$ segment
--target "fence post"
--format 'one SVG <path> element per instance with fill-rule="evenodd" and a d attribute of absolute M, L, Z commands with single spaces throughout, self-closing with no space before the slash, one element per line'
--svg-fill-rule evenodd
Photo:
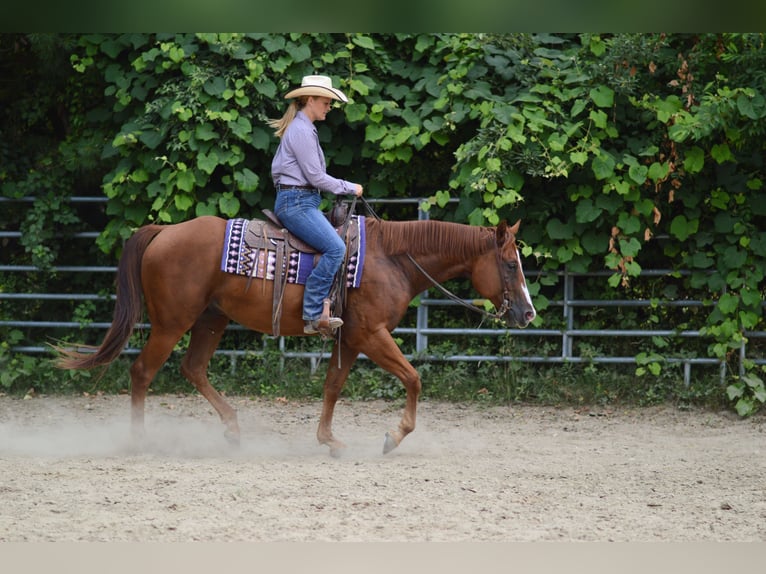
<path fill-rule="evenodd" d="M 428 328 L 428 306 L 421 303 L 417 308 L 416 325 L 416 353 L 420 354 L 426 352 L 428 345 L 428 336 L 423 334 L 423 330 Z M 420 204 L 421 206 L 422 199 L 418 199 L 418 220 L 428 220 L 429 216 L 428 212 L 421 209 Z M 427 291 L 421 292 L 421 299 L 426 298 L 427 296 Z"/>
<path fill-rule="evenodd" d="M 574 298 L 574 277 L 570 275 L 566 267 L 564 273 L 563 313 L 566 323 L 565 330 L 562 335 L 562 357 L 568 359 L 572 357 L 572 339 L 569 333 L 574 327 L 574 308 L 570 303 Z"/>

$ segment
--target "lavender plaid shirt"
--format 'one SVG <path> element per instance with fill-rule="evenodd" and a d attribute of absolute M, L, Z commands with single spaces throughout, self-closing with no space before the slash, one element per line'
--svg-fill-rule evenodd
<path fill-rule="evenodd" d="M 355 185 L 351 182 L 335 178 L 326 173 L 326 166 L 325 157 L 318 138 L 316 127 L 302 111 L 298 111 L 295 117 L 284 133 L 272 162 L 272 178 L 275 185 L 286 186 L 312 186 L 322 191 L 340 195 L 355 193 Z"/>

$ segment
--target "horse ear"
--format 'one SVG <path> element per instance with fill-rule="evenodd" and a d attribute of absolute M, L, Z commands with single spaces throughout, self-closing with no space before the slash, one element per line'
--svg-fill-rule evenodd
<path fill-rule="evenodd" d="M 507 231 L 508 229 L 506 220 L 502 220 L 496 228 L 496 242 L 499 247 L 504 245 L 507 239 Z"/>
<path fill-rule="evenodd" d="M 502 246 L 508 240 L 509 236 L 516 236 L 518 232 L 520 226 L 521 220 L 519 220 L 512 226 L 508 227 L 506 220 L 502 220 L 498 225 L 496 229 L 496 241 L 498 246 Z"/>

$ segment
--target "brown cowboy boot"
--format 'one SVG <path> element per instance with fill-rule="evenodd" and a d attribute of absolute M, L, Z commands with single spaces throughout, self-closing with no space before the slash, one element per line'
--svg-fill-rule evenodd
<path fill-rule="evenodd" d="M 311 334 L 320 333 L 323 337 L 328 338 L 333 337 L 335 331 L 343 325 L 342 319 L 338 317 L 330 317 L 330 299 L 324 299 L 323 311 L 319 319 L 306 322 L 304 328 L 304 334 Z"/>

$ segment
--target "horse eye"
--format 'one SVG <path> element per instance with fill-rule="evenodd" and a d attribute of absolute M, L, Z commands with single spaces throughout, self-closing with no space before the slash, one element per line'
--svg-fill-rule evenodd
<path fill-rule="evenodd" d="M 518 267 L 518 263 L 516 261 L 512 261 L 507 263 L 507 266 L 510 271 L 513 272 L 517 271 Z"/>

